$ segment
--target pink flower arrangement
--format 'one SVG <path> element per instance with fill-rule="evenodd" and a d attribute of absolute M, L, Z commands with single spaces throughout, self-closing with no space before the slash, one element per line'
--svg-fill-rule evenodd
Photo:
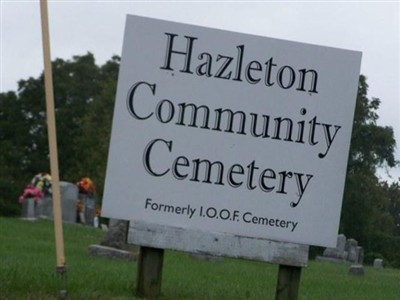
<path fill-rule="evenodd" d="M 19 202 L 22 203 L 27 198 L 32 198 L 36 201 L 38 201 L 43 198 L 44 195 L 43 194 L 41 190 L 37 188 L 30 184 L 29 184 L 24 190 L 22 195 L 19 198 Z"/>
<path fill-rule="evenodd" d="M 42 172 L 34 176 L 30 183 L 26 186 L 21 196 L 18 198 L 20 203 L 21 203 L 27 198 L 32 198 L 36 201 L 40 201 L 44 196 L 47 196 L 51 194 L 51 176 L 46 173 Z"/>

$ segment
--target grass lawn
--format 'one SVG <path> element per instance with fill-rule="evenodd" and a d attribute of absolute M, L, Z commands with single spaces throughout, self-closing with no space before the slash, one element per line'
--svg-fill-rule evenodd
<path fill-rule="evenodd" d="M 55 256 L 53 222 L 42 220 L 33 222 L 9 218 L 0 218 L 0 299 L 57 299 L 60 291 L 66 287 L 69 299 L 135 299 L 134 294 L 136 275 L 136 263 L 88 256 L 87 251 L 88 244 L 98 244 L 104 234 L 101 230 L 77 225 L 64 225 L 64 239 L 67 268 L 66 276 L 62 280 L 58 278 L 55 269 L 56 260 Z M 211 262 L 190 258 L 186 253 L 167 251 L 165 252 L 161 299 L 274 299 L 278 266 L 266 263 L 224 258 L 222 261 Z M 300 299 L 320 300 L 331 299 L 340 300 L 365 299 L 378 300 L 400 300 L 400 270 L 390 269 L 377 269 L 365 267 L 365 276 L 351 276 L 347 274 L 349 266 L 310 261 L 309 266 L 303 269 L 300 290 Z"/>

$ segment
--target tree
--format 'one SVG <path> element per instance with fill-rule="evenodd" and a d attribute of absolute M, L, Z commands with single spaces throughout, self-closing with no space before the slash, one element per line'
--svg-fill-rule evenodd
<path fill-rule="evenodd" d="M 112 118 L 114 107 L 116 89 L 120 58 L 117 56 L 113 56 L 112 59 L 105 63 L 99 70 L 99 83 L 101 87 L 88 105 L 87 113 L 82 121 L 82 126 L 81 135 L 76 137 L 76 145 L 78 150 L 76 158 L 70 169 L 70 173 L 69 177 L 88 176 L 92 178 L 97 184 L 97 192 L 100 199 L 103 191 L 103 185 L 105 178 L 106 167 L 111 129 Z"/>
<path fill-rule="evenodd" d="M 14 202 L 30 179 L 39 172 L 49 172 L 49 154 L 47 134 L 44 88 L 44 77 L 42 73 L 38 78 L 30 78 L 18 82 L 18 93 L 13 92 L 0 94 L 0 121 L 1 139 L 0 162 L 4 162 L 0 176 L 0 184 L 10 193 L 1 197 L 4 203 L 13 203 L 10 207 L 15 207 Z M 104 93 L 102 85 L 108 75 L 102 75 L 91 53 L 81 56 L 75 56 L 70 60 L 56 59 L 52 64 L 54 76 L 54 93 L 58 148 L 60 179 L 75 182 L 81 178 L 71 170 L 81 151 L 80 146 L 76 142 L 82 134 L 83 123 L 95 98 Z M 15 209 L 11 210 L 1 208 L 0 214 L 16 213 Z M 19 180 L 13 181 L 12 177 Z"/>
<path fill-rule="evenodd" d="M 99 90 L 98 77 L 98 68 L 95 64 L 94 56 L 89 53 L 83 56 L 74 56 L 72 61 L 65 61 L 61 59 L 56 59 L 52 64 L 54 76 L 54 93 L 55 111 L 57 123 L 57 137 L 59 152 L 59 163 L 60 177 L 69 180 L 73 178 L 65 178 L 69 168 L 75 159 L 75 154 L 76 150 L 74 143 L 75 138 L 81 134 L 81 129 L 83 118 L 88 110 L 88 104 L 93 100 L 94 94 Z M 49 152 L 48 147 L 44 91 L 42 74 L 38 79 L 31 78 L 19 81 L 19 98 L 23 105 L 24 113 L 29 122 L 32 142 L 30 146 L 30 171 L 34 174 L 36 172 L 49 170 L 48 157 Z"/>
<path fill-rule="evenodd" d="M 18 211 L 18 204 L 17 199 L 20 192 L 20 188 L 27 179 L 26 171 L 28 164 L 28 158 L 25 151 L 27 146 L 27 141 L 29 138 L 29 127 L 25 121 L 25 117 L 21 105 L 21 101 L 19 101 L 17 95 L 12 91 L 7 93 L 0 93 L 0 182 L 0 215 L 16 214 Z"/>
<path fill-rule="evenodd" d="M 391 215 L 394 220 L 395 227 L 395 231 L 394 234 L 400 237 L 400 179 L 399 177 L 399 182 L 394 182 L 389 186 L 387 185 L 388 196 L 389 202 L 389 211 Z"/>
<path fill-rule="evenodd" d="M 342 213 L 340 230 L 347 236 L 355 238 L 365 247 L 367 252 L 383 251 L 380 247 L 376 247 L 376 240 L 378 235 L 381 239 L 383 234 L 385 239 L 393 233 L 394 227 L 394 222 L 392 217 L 389 213 L 389 202 L 384 184 L 380 182 L 376 175 L 376 171 L 378 167 L 385 165 L 393 168 L 396 164 L 394 157 L 395 141 L 392 128 L 379 126 L 377 124 L 378 116 L 377 112 L 380 102 L 378 98 L 367 98 L 368 86 L 365 75 L 360 76 L 351 143 Z"/>
<path fill-rule="evenodd" d="M 348 172 L 367 171 L 375 175 L 376 169 L 386 163 L 389 167 L 394 167 L 396 163 L 394 156 L 394 151 L 396 144 L 393 133 L 393 128 L 378 126 L 376 122 L 379 117 L 376 111 L 378 110 L 381 101 L 377 98 L 368 99 L 367 95 L 368 91 L 368 86 L 365 76 L 361 75 L 359 81 L 358 93 L 357 98 L 353 127 L 349 160 L 348 168 Z"/>

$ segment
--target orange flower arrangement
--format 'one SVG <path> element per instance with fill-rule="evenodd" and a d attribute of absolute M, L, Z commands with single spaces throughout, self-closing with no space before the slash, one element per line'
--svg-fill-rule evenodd
<path fill-rule="evenodd" d="M 80 193 L 85 194 L 95 194 L 95 186 L 92 180 L 88 177 L 84 177 L 76 184 Z"/>

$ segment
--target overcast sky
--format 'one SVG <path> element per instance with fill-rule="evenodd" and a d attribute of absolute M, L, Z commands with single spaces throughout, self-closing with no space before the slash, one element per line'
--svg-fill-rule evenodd
<path fill-rule="evenodd" d="M 258 35 L 359 51 L 363 52 L 361 71 L 368 79 L 370 97 L 380 98 L 382 102 L 379 112 L 379 124 L 393 127 L 398 145 L 395 158 L 400 161 L 400 25 L 399 21 L 400 5 L 398 1 L 385 2 L 315 1 L 300 2 L 286 1 L 273 2 L 261 1 L 248 2 L 227 1 L 98 1 L 48 0 L 52 60 L 58 58 L 71 59 L 73 55 L 83 55 L 89 51 L 94 54 L 97 64 L 101 65 L 115 54 L 120 55 L 126 14 L 134 14 Z M 39 76 L 43 69 L 39 1 L 0 0 L 0 16 L 1 20 L 0 37 L 0 93 L 12 90 L 16 91 L 18 80 Z M 395 179 L 400 178 L 400 167 L 390 170 L 390 175 Z"/>

